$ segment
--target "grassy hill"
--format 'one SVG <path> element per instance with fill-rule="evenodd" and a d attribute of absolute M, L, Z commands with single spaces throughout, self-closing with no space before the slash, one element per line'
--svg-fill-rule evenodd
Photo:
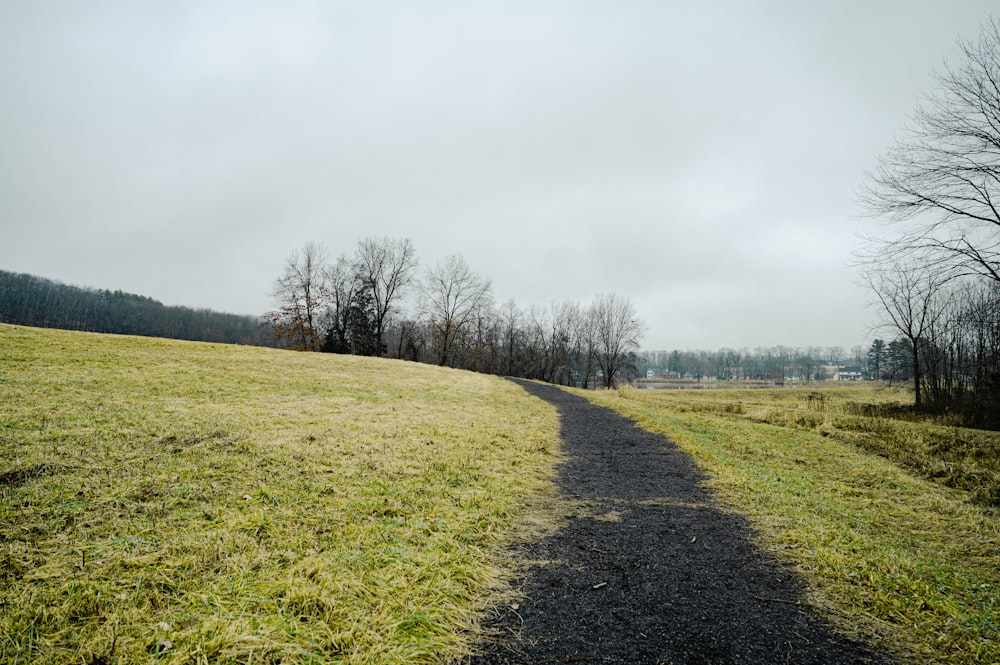
<path fill-rule="evenodd" d="M 549 480 L 558 452 L 558 420 L 553 410 L 512 384 L 493 377 L 395 361 L 39 329 L 0 325 L 0 662 L 90 663 L 133 662 L 434 662 L 464 653 L 483 603 L 494 602 L 504 585 L 497 550 L 528 505 L 551 490 Z"/>

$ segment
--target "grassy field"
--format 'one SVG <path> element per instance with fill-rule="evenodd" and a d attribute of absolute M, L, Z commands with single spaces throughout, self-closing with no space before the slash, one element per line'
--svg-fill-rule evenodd
<path fill-rule="evenodd" d="M 712 475 L 711 487 L 728 506 L 750 517 L 759 530 L 762 544 L 784 560 L 793 562 L 814 590 L 810 600 L 846 630 L 872 635 L 910 662 L 1000 663 L 1000 511 L 988 505 L 995 496 L 1000 436 L 891 417 L 908 394 L 884 389 L 849 388 L 820 390 L 588 391 L 578 393 L 634 419 L 647 429 L 667 435 Z"/>
<path fill-rule="evenodd" d="M 899 387 L 859 384 L 816 384 L 822 387 L 801 387 L 793 389 L 748 390 L 702 390 L 669 400 L 680 409 L 739 416 L 747 420 L 811 432 L 855 445 L 860 448 L 884 457 L 921 475 L 948 486 L 969 491 L 973 500 L 987 505 L 1000 506 L 1000 434 L 948 425 L 949 417 L 915 413 L 910 407 L 913 400 L 912 392 Z"/>
<path fill-rule="evenodd" d="M 554 492 L 550 481 L 558 454 L 558 418 L 554 410 L 505 380 L 394 361 L 0 326 L 0 663 L 405 663 L 438 662 L 463 655 L 476 635 L 476 618 L 508 592 L 501 546 Z M 902 391 L 849 388 L 826 389 L 580 392 L 675 440 L 712 474 L 711 485 L 725 503 L 753 519 L 765 547 L 797 566 L 814 590 L 810 600 L 847 629 L 873 634 L 914 662 L 1000 663 L 1000 513 L 997 508 L 1000 436 L 901 416 Z"/>
<path fill-rule="evenodd" d="M 552 491 L 551 473 L 558 456 L 558 420 L 554 410 L 502 379 L 402 362 L 35 329 L 0 325 L 0 663 L 86 663 L 433 663 L 462 654 L 475 634 L 476 616 L 507 587 L 497 551 L 533 503 Z"/>

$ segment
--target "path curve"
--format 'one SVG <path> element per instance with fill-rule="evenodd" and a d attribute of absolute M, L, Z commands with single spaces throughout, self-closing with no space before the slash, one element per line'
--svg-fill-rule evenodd
<path fill-rule="evenodd" d="M 588 515 L 574 518 L 550 537 L 517 546 L 516 556 L 528 563 L 521 585 L 525 599 L 484 627 L 493 637 L 482 645 L 482 653 L 467 662 L 477 665 L 562 663 L 781 664 L 887 663 L 889 659 L 865 645 L 840 636 L 802 602 L 804 586 L 791 569 L 774 561 L 752 543 L 752 529 L 743 517 L 720 511 L 701 484 L 706 477 L 691 459 L 667 439 L 641 429 L 614 412 L 552 386 L 518 381 L 528 392 L 555 405 L 561 414 L 561 435 L 568 458 L 560 468 L 557 483 L 567 499 L 589 502 Z"/>

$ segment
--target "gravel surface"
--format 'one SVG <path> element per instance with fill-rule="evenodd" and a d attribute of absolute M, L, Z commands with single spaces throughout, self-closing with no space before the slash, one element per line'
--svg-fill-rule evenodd
<path fill-rule="evenodd" d="M 480 646 L 482 653 L 466 662 L 473 664 L 614 663 L 767 663 L 889 663 L 889 659 L 869 647 L 838 634 L 803 602 L 804 586 L 791 569 L 778 563 L 752 544 L 752 529 L 744 518 L 720 511 L 701 484 L 705 476 L 688 457 L 665 438 L 644 431 L 613 412 L 551 386 L 518 381 L 530 393 L 555 405 L 561 413 L 561 434 L 569 459 L 561 466 L 558 483 L 565 498 L 588 502 L 587 516 L 575 517 L 550 537 L 519 545 L 514 554 L 525 563 L 522 600 L 485 627 L 492 638 Z"/>

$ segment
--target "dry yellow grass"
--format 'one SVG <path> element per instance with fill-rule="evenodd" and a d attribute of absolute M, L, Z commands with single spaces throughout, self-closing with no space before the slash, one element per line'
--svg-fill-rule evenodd
<path fill-rule="evenodd" d="M 920 475 L 948 486 L 969 491 L 975 501 L 988 505 L 1000 506 L 1000 433 L 959 427 L 949 422 L 955 416 L 921 414 L 912 410 L 912 390 L 869 383 L 831 383 L 793 389 L 748 390 L 734 389 L 669 391 L 658 394 L 657 400 L 677 411 L 724 415 L 819 434 L 857 447 L 883 457 Z"/>
<path fill-rule="evenodd" d="M 835 423 L 851 410 L 838 402 L 893 401 L 888 392 L 870 393 L 855 389 L 840 395 L 832 391 L 820 397 L 794 391 L 626 391 L 579 392 L 593 401 L 614 409 L 652 431 L 667 435 L 712 475 L 710 486 L 729 507 L 747 515 L 758 528 L 763 546 L 796 565 L 814 591 L 813 601 L 846 630 L 861 631 L 882 640 L 908 662 L 1000 663 L 1000 512 L 973 502 L 971 494 L 920 478 L 893 463 L 857 448 Z M 905 432 L 919 423 L 899 423 Z"/>
<path fill-rule="evenodd" d="M 475 635 L 476 616 L 505 586 L 498 551 L 527 505 L 553 490 L 549 481 L 558 455 L 558 419 L 553 409 L 508 382 L 492 377 L 395 361 L 0 326 L 0 662 L 100 663 L 153 661 L 171 663 L 439 662 L 465 653 Z"/>

